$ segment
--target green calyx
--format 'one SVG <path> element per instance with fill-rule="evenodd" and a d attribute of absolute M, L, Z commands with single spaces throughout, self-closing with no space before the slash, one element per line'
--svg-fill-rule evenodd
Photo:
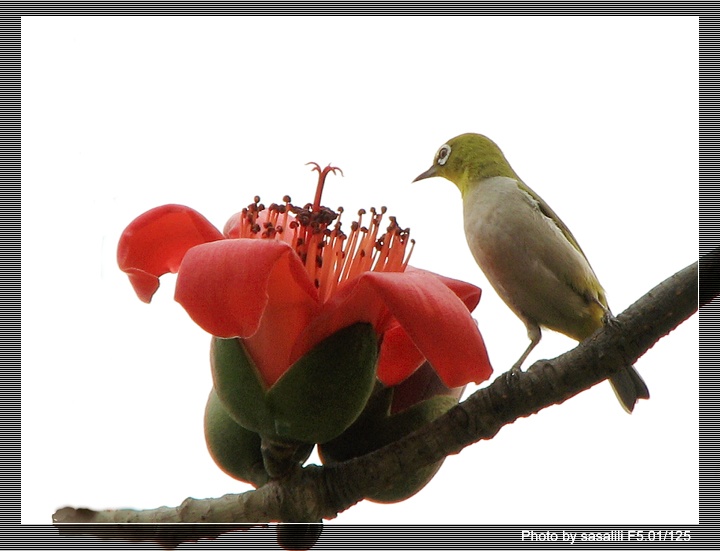
<path fill-rule="evenodd" d="M 220 401 L 230 417 L 239 425 L 250 431 L 270 437 L 312 443 L 324 442 L 336 437 L 355 421 L 362 411 L 371 393 L 375 379 L 378 350 L 378 340 L 372 325 L 365 323 L 357 323 L 335 333 L 320 343 L 290 367 L 271 389 L 266 389 L 258 372 L 239 339 L 221 339 L 213 337 L 211 348 L 211 359 L 214 387 Z"/>

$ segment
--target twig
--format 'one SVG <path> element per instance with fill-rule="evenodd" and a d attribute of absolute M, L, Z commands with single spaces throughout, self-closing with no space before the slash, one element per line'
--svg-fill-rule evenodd
<path fill-rule="evenodd" d="M 315 522 L 321 518 L 332 518 L 370 494 L 386 487 L 398 474 L 429 465 L 482 439 L 490 439 L 504 426 L 554 404 L 560 403 L 600 382 L 624 367 L 633 363 L 658 341 L 695 312 L 698 306 L 698 265 L 697 261 L 661 283 L 617 317 L 618 324 L 609 324 L 574 349 L 554 359 L 537 362 L 524 373 L 505 373 L 436 420 L 404 438 L 367 455 L 338 464 L 321 467 L 310 465 L 252 491 L 208 499 L 187 499 L 178 507 L 142 511 L 126 510 L 97 511 L 67 508 L 59 510 L 52 519 L 63 534 L 89 534 L 128 540 L 149 539 L 167 546 L 204 537 L 217 537 L 220 533 L 250 527 L 196 525 L 190 539 L 180 539 L 188 535 L 189 525 L 162 527 L 161 538 L 150 527 L 124 523 L 213 522 L 220 523 Z M 720 276 L 720 250 L 716 249 L 700 260 L 701 280 L 706 273 L 714 285 L 702 293 L 704 305 L 720 293 Z M 76 524 L 101 522 L 114 524 L 101 535 L 97 526 Z"/>

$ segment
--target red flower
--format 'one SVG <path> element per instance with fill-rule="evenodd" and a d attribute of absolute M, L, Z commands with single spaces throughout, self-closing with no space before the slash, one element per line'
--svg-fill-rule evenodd
<path fill-rule="evenodd" d="M 393 217 L 385 234 L 377 237 L 384 212 L 372 211 L 368 229 L 362 226 L 362 217 L 352 225 L 348 236 L 341 231 L 340 215 L 319 205 L 325 176 L 336 168 L 318 169 L 320 176 L 315 202 L 302 208 L 294 207 L 287 196 L 284 205 L 272 205 L 266 209 L 258 201 L 231 218 L 222 233 L 194 209 L 178 205 L 166 205 L 152 209 L 134 220 L 123 232 L 118 247 L 118 265 L 127 274 L 139 298 L 148 303 L 159 285 L 158 277 L 168 272 L 178 273 L 175 298 L 202 328 L 220 338 L 240 337 L 267 385 L 272 386 L 294 362 L 331 334 L 358 322 L 370 322 L 382 340 L 377 376 L 388 386 L 402 382 L 427 358 L 447 386 L 455 387 L 486 380 L 492 372 L 482 338 L 469 312 L 479 303 L 480 289 L 472 285 L 407 266 L 408 231 L 400 228 Z"/>

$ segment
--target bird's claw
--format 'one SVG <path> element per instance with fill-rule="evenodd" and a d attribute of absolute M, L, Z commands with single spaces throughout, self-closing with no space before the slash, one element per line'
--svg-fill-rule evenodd
<path fill-rule="evenodd" d="M 522 370 L 520 366 L 514 365 L 508 371 L 503 374 L 504 383 L 510 387 L 513 387 L 520 382 L 520 375 L 522 374 Z"/>
<path fill-rule="evenodd" d="M 615 327 L 619 326 L 620 324 L 619 320 L 609 311 L 606 311 L 603 316 L 602 321 L 604 325 L 607 325 Z"/>

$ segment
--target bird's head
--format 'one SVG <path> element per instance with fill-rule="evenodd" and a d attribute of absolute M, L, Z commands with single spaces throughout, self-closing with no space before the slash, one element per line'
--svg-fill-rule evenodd
<path fill-rule="evenodd" d="M 486 179 L 498 176 L 503 176 L 520 180 L 498 146 L 488 138 L 480 134 L 466 133 L 453 138 L 439 148 L 435 156 L 432 166 L 416 178 L 413 182 L 436 176 L 445 178 L 455 184 L 460 190 L 463 195 L 472 186 Z"/>

